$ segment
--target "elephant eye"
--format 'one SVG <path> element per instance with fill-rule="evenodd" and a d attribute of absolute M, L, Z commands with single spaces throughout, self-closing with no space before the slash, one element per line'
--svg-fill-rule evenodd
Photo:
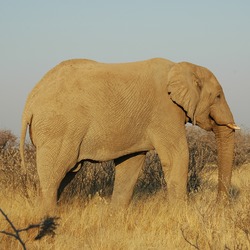
<path fill-rule="evenodd" d="M 221 93 L 220 93 L 216 95 L 215 101 L 219 101 L 221 98 Z"/>

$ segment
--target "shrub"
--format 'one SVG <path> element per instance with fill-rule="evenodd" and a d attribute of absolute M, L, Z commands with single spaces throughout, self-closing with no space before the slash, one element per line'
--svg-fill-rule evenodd
<path fill-rule="evenodd" d="M 201 184 L 201 173 L 206 166 L 208 165 L 212 166 L 216 164 L 217 158 L 215 137 L 213 133 L 205 131 L 197 127 L 191 126 L 186 127 L 187 133 L 187 138 L 189 149 L 189 157 L 188 190 L 190 192 L 198 190 Z"/>
<path fill-rule="evenodd" d="M 0 150 L 6 149 L 12 147 L 16 146 L 17 144 L 17 137 L 12 133 L 10 132 L 12 131 L 6 130 L 0 130 Z"/>
<path fill-rule="evenodd" d="M 19 145 L 17 141 L 17 137 L 7 130 L 0 130 L 0 187 L 6 190 L 17 191 L 17 190 L 27 196 L 27 186 L 32 189 L 38 190 L 38 181 L 35 163 L 35 148 L 30 144 L 25 144 L 25 155 L 27 171 L 27 177 L 21 171 L 21 163 L 19 151 Z"/>
<path fill-rule="evenodd" d="M 250 133 L 245 129 L 241 130 L 236 133 L 236 139 L 235 154 L 234 163 L 235 167 L 239 167 L 243 165 L 243 164 L 250 163 Z"/>
<path fill-rule="evenodd" d="M 134 195 L 138 197 L 151 195 L 155 193 L 162 188 L 166 188 L 166 184 L 163 173 L 162 168 L 158 154 L 154 151 L 149 151 L 146 155 L 146 159 L 140 175 L 137 182 L 136 187 L 135 185 Z"/>
<path fill-rule="evenodd" d="M 59 190 L 60 195 L 62 191 L 62 200 L 68 200 L 73 198 L 71 197 L 80 196 L 84 200 L 90 198 L 98 192 L 102 196 L 110 196 L 112 193 L 114 180 L 115 170 L 114 162 L 113 161 L 98 163 L 88 161 L 78 163 L 82 165 L 80 170 L 77 173 L 71 172 L 67 174 L 64 180 L 66 185 L 68 183 L 66 187 L 62 184 Z"/>

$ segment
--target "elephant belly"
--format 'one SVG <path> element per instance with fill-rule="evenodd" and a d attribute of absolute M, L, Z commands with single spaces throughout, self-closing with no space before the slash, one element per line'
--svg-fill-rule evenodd
<path fill-rule="evenodd" d="M 79 160 L 89 159 L 97 161 L 106 161 L 110 160 L 115 159 L 124 155 L 125 155 L 137 152 L 152 150 L 153 148 L 150 143 L 145 140 L 141 139 L 137 141 L 133 140 L 123 140 L 119 139 L 119 134 L 116 138 L 112 137 L 113 138 L 98 137 L 92 138 L 85 137 L 82 142 L 79 156 Z"/>

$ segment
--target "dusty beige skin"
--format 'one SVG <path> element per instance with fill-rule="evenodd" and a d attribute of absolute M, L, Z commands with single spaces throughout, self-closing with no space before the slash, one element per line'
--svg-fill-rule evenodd
<path fill-rule="evenodd" d="M 41 191 L 41 203 L 49 211 L 56 205 L 58 188 L 63 178 L 79 161 L 87 159 L 98 161 L 104 161 L 116 159 L 116 174 L 112 202 L 114 206 L 127 206 L 130 201 L 135 183 L 145 158 L 145 152 L 155 149 L 159 155 L 168 185 L 168 196 L 170 201 L 185 198 L 186 194 L 189 155 L 185 130 L 185 124 L 188 120 L 206 130 L 214 131 L 218 145 L 219 171 L 218 185 L 219 197 L 223 194 L 227 195 L 230 187 L 232 168 L 234 140 L 234 130 L 238 129 L 224 96 L 222 88 L 213 74 L 207 69 L 187 62 L 175 63 L 168 60 L 156 58 L 150 60 L 132 63 L 116 64 L 106 64 L 88 60 L 70 60 L 61 63 L 47 73 L 31 92 L 28 97 L 23 114 L 20 150 L 23 163 L 24 161 L 23 147 L 27 128 L 29 126 L 30 136 L 37 149 L 37 169 L 40 181 Z"/>

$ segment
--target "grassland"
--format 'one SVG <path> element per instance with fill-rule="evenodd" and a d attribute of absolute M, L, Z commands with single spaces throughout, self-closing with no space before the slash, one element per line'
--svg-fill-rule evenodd
<path fill-rule="evenodd" d="M 188 138 L 190 150 L 189 193 L 189 199 L 187 203 L 181 203 L 171 207 L 167 201 L 161 186 L 165 186 L 157 154 L 149 153 L 143 170 L 137 184 L 132 203 L 127 211 L 113 212 L 109 206 L 109 202 L 114 176 L 114 167 L 112 162 L 98 164 L 86 163 L 64 191 L 60 199 L 58 209 L 55 215 L 60 217 L 55 237 L 47 236 L 38 241 L 33 241 L 39 229 L 33 229 L 26 232 L 21 232 L 20 236 L 28 249 L 129 249 L 250 249 L 250 135 L 246 130 L 237 134 L 235 152 L 235 166 L 233 172 L 232 200 L 229 206 L 223 207 L 216 202 L 217 179 L 216 156 L 216 149 L 213 135 L 193 128 L 188 128 Z M 17 140 L 9 131 L 1 131 L 0 136 L 0 207 L 17 228 L 23 228 L 31 224 L 37 223 L 41 220 L 37 200 L 39 185 L 36 171 L 34 149 L 27 144 L 26 153 L 28 176 L 23 176 L 20 171 L 20 160 Z M 0 234 L 0 249 L 23 249 L 19 242 L 13 237 Z M 0 231 L 13 232 L 9 224 L 0 213 Z"/>

